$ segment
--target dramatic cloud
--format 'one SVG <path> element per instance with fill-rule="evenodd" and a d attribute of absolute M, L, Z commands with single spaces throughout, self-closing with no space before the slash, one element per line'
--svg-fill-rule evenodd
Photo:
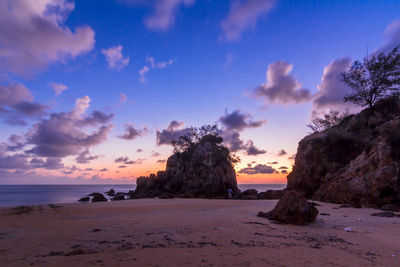
<path fill-rule="evenodd" d="M 254 92 L 255 96 L 264 98 L 273 103 L 276 102 L 282 104 L 299 103 L 311 100 L 312 97 L 309 90 L 301 88 L 301 83 L 296 80 L 296 78 L 289 73 L 292 71 L 293 65 L 282 61 L 269 64 L 266 76 L 267 81 L 263 84 L 255 89 Z"/>
<path fill-rule="evenodd" d="M 20 84 L 12 84 L 4 85 L 0 84 L 0 117 L 4 117 L 4 122 L 11 125 L 26 125 L 25 119 L 30 117 L 34 117 L 36 118 L 44 115 L 47 108 L 47 106 L 37 103 L 33 103 L 33 97 L 30 91 L 24 85 Z"/>
<path fill-rule="evenodd" d="M 99 156 L 96 155 L 96 156 L 91 155 L 89 150 L 87 148 L 80 153 L 76 159 L 76 162 L 81 164 L 85 164 L 90 162 L 90 161 L 98 159 Z"/>
<path fill-rule="evenodd" d="M 55 92 L 55 96 L 58 96 L 59 95 L 68 88 L 66 85 L 58 83 L 50 82 L 49 85 L 53 90 Z"/>
<path fill-rule="evenodd" d="M 253 167 L 249 166 L 238 171 L 238 173 L 243 174 L 253 175 L 256 174 L 270 174 L 277 173 L 279 172 L 272 167 L 265 164 L 258 164 L 254 166 Z"/>
<path fill-rule="evenodd" d="M 43 168 L 51 170 L 56 170 L 64 168 L 64 164 L 61 163 L 61 159 L 59 158 L 53 158 L 49 157 L 45 160 L 44 160 L 40 158 L 32 158 L 30 162 L 33 168 Z"/>
<path fill-rule="evenodd" d="M 242 149 L 248 155 L 257 155 L 266 153 L 266 150 L 259 149 L 255 146 L 252 140 L 248 140 L 246 143 L 240 139 L 240 132 L 248 128 L 256 128 L 262 126 L 266 121 L 264 120 L 254 121 L 251 115 L 246 113 L 243 113 L 239 110 L 235 110 L 231 113 L 225 112 L 225 115 L 221 116 L 219 120 L 223 126 L 221 134 L 224 140 L 224 143 L 231 151 L 236 152 Z"/>
<path fill-rule="evenodd" d="M 156 139 L 157 145 L 161 145 L 165 144 L 166 145 L 170 145 L 173 140 L 177 140 L 180 136 L 188 135 L 187 134 L 192 132 L 192 128 L 182 128 L 184 124 L 183 122 L 179 122 L 174 120 L 175 121 L 171 121 L 171 122 L 167 128 L 160 131 L 157 130 L 156 135 Z"/>
<path fill-rule="evenodd" d="M 73 58 L 81 54 L 89 51 L 93 49 L 95 41 L 94 37 L 95 33 L 89 26 L 76 27 L 73 31 L 65 24 L 65 22 L 69 14 L 75 7 L 73 2 L 66 0 L 43 0 L 39 1 L 23 0 L 4 0 L 0 2 L 0 69 L 8 72 L 19 73 L 24 73 L 34 71 L 46 67 L 48 63 L 60 61 L 63 62 L 68 58 Z"/>
<path fill-rule="evenodd" d="M 137 138 L 148 132 L 148 130 L 145 126 L 143 129 L 144 130 L 137 129 L 131 124 L 126 124 L 125 127 L 125 133 L 119 137 L 125 140 L 132 140 Z"/>
<path fill-rule="evenodd" d="M 245 129 L 246 128 L 255 128 L 259 127 L 265 123 L 267 122 L 264 120 L 257 121 L 253 121 L 252 116 L 249 114 L 245 113 L 241 113 L 241 111 L 239 110 L 235 110 L 230 114 L 226 111 L 224 116 L 220 117 L 219 121 L 225 126 L 227 130 L 234 130 L 241 131 Z"/>
<path fill-rule="evenodd" d="M 287 155 L 287 152 L 283 149 L 281 149 L 278 153 L 278 154 L 276 155 L 281 156 Z"/>
<path fill-rule="evenodd" d="M 246 150 L 247 155 L 256 155 L 265 154 L 266 152 L 265 150 L 259 149 L 256 147 L 254 145 L 252 140 L 248 140 L 245 148 Z"/>
<path fill-rule="evenodd" d="M 129 56 L 124 57 L 122 54 L 122 49 L 124 48 L 120 45 L 112 47 L 111 47 L 107 49 L 102 49 L 102 52 L 106 59 L 108 64 L 108 67 L 111 69 L 121 70 L 128 65 L 128 64 L 130 60 Z"/>
<path fill-rule="evenodd" d="M 155 57 L 147 56 L 146 55 L 146 59 L 145 59 L 148 65 L 143 66 L 143 67 L 139 72 L 140 78 L 140 82 L 142 83 L 146 83 L 147 81 L 146 77 L 144 76 L 152 69 L 163 69 L 174 64 L 174 60 L 171 59 L 167 61 L 156 62 L 154 58 Z"/>
<path fill-rule="evenodd" d="M 243 32 L 249 29 L 254 29 L 257 22 L 262 16 L 267 14 L 275 6 L 276 0 L 234 0 L 231 5 L 230 10 L 226 18 L 223 20 L 221 25 L 224 33 L 223 35 L 223 39 L 229 41 L 233 41 L 239 39 L 239 38 Z"/>
<path fill-rule="evenodd" d="M 385 29 L 384 35 L 385 41 L 383 46 L 379 48 L 377 52 L 385 52 L 385 53 L 389 52 L 394 48 L 400 45 L 400 19 L 397 19 L 387 26 L 386 31 Z"/>
<path fill-rule="evenodd" d="M 27 138 L 27 144 L 34 147 L 26 152 L 36 155 L 48 157 L 62 157 L 79 154 L 82 150 L 99 144 L 106 140 L 108 134 L 114 125 L 109 122 L 113 116 L 112 114 L 107 115 L 99 111 L 92 112 L 89 116 L 85 116 L 86 110 L 89 106 L 90 98 L 86 96 L 81 98 L 77 99 L 74 110 L 67 112 L 54 113 L 50 114 L 49 118 L 43 119 L 34 125 Z M 88 134 L 86 130 L 88 127 L 93 130 Z"/>
<path fill-rule="evenodd" d="M 348 109 L 353 111 L 358 109 L 354 105 L 344 102 L 344 97 L 351 93 L 351 89 L 342 81 L 341 73 L 347 70 L 351 64 L 352 60 L 349 58 L 343 58 L 333 61 L 327 66 L 324 69 L 323 75 L 321 79 L 321 83 L 318 87 L 318 92 L 315 96 L 312 102 L 313 103 L 312 116 L 318 115 L 322 113 L 324 114 L 330 110 L 333 109 L 340 111 Z"/>

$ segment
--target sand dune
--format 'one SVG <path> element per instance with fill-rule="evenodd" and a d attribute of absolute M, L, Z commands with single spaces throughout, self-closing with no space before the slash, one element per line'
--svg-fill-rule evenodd
<path fill-rule="evenodd" d="M 272 200 L 241 201 L 230 200 L 178 199 L 161 200 L 156 199 L 141 199 L 118 202 L 51 205 L 36 206 L 31 209 L 16 209 L 4 208 L 0 209 L 0 260 L 2 266 L 24 266 L 28 265 L 51 266 L 79 266 L 88 265 L 111 266 L 376 266 L 400 266 L 400 217 L 384 218 L 370 216 L 377 210 L 367 209 L 341 208 L 337 210 L 338 205 L 322 203 L 318 208 L 320 212 L 330 215 L 318 215 L 316 222 L 307 226 L 299 226 L 276 224 L 266 219 L 255 217 L 258 211 L 269 211 L 277 202 Z M 345 232 L 344 227 L 350 227 L 353 232 Z"/>

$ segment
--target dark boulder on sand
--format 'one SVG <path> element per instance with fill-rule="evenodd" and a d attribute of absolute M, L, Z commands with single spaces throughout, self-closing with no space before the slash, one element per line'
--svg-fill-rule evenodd
<path fill-rule="evenodd" d="M 137 186 L 132 198 L 160 197 L 163 198 L 177 197 L 216 198 L 227 197 L 227 190 L 231 189 L 233 195 L 238 195 L 240 191 L 237 187 L 236 176 L 229 150 L 221 144 L 223 139 L 215 133 L 198 136 L 193 142 L 192 140 L 182 149 L 178 151 L 168 158 L 165 171 L 160 171 L 156 174 L 152 174 L 148 177 L 139 177 L 136 182 Z"/>
<path fill-rule="evenodd" d="M 118 193 L 112 198 L 110 199 L 113 201 L 125 200 L 125 195 L 122 193 Z"/>
<path fill-rule="evenodd" d="M 258 198 L 261 199 L 279 199 L 284 195 L 285 191 L 286 190 L 268 190 L 264 192 L 260 192 L 258 195 Z"/>
<path fill-rule="evenodd" d="M 90 201 L 90 197 L 83 197 L 78 200 L 80 202 L 86 202 Z"/>
<path fill-rule="evenodd" d="M 241 193 L 240 198 L 242 199 L 253 200 L 258 199 L 258 192 L 254 189 L 250 189 L 246 190 L 242 192 Z"/>
<path fill-rule="evenodd" d="M 283 196 L 278 202 L 274 209 L 268 212 L 259 212 L 258 216 L 267 218 L 271 220 L 277 221 L 283 223 L 290 224 L 303 225 L 313 223 L 318 214 L 318 211 L 313 204 L 309 202 L 296 191 L 286 191 Z"/>
<path fill-rule="evenodd" d="M 115 196 L 115 190 L 113 189 L 108 190 L 110 191 L 105 192 L 106 195 L 111 197 Z"/>
<path fill-rule="evenodd" d="M 107 199 L 100 193 L 93 193 L 88 196 L 92 196 L 92 200 L 90 201 L 95 202 L 107 202 Z"/>
<path fill-rule="evenodd" d="M 307 198 L 326 202 L 355 205 L 369 207 L 380 207 L 385 204 L 400 204 L 400 98 L 387 98 L 376 103 L 373 107 L 365 109 L 356 115 L 347 116 L 339 124 L 321 132 L 317 132 L 307 136 L 300 141 L 296 155 L 294 169 L 288 176 L 287 189 L 297 191 Z"/>

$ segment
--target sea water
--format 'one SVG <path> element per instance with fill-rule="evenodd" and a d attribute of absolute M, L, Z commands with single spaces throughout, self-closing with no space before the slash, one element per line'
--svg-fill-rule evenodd
<path fill-rule="evenodd" d="M 10 206 L 31 205 L 45 204 L 68 203 L 74 203 L 82 197 L 94 192 L 103 193 L 113 188 L 117 192 L 127 192 L 135 189 L 136 185 L 114 185 L 108 184 L 110 185 L 0 185 L 0 206 L 5 206 L 12 207 Z M 239 184 L 238 186 L 241 191 L 249 189 L 255 189 L 259 192 L 273 189 L 276 190 L 285 188 L 287 184 Z"/>

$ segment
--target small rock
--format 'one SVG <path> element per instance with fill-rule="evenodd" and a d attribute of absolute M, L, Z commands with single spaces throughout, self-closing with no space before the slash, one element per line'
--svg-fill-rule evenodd
<path fill-rule="evenodd" d="M 321 216 L 330 216 L 330 214 L 328 213 L 320 213 Z"/>
<path fill-rule="evenodd" d="M 353 232 L 353 230 L 349 227 L 345 227 L 344 230 L 346 232 Z"/>
<path fill-rule="evenodd" d="M 102 230 L 98 228 L 95 228 L 91 231 L 94 232 L 100 232 Z"/>
<path fill-rule="evenodd" d="M 243 199 L 251 200 L 258 199 L 258 195 L 257 190 L 253 189 L 250 189 L 243 191 L 241 194 L 240 198 Z"/>
<path fill-rule="evenodd" d="M 115 196 L 115 190 L 114 189 L 110 189 L 110 190 L 104 193 L 108 196 Z"/>
<path fill-rule="evenodd" d="M 90 201 L 95 202 L 107 202 L 107 200 L 102 194 L 98 193 L 92 193 L 91 196 L 93 196 L 92 200 Z"/>
<path fill-rule="evenodd" d="M 78 200 L 80 202 L 88 202 L 90 199 L 90 197 L 83 197 Z"/>
<path fill-rule="evenodd" d="M 118 194 L 110 200 L 114 201 L 125 200 L 125 196 L 121 194 Z"/>
<path fill-rule="evenodd" d="M 385 211 L 400 212 L 400 206 L 395 204 L 385 204 L 383 205 L 382 205 L 380 209 Z"/>

